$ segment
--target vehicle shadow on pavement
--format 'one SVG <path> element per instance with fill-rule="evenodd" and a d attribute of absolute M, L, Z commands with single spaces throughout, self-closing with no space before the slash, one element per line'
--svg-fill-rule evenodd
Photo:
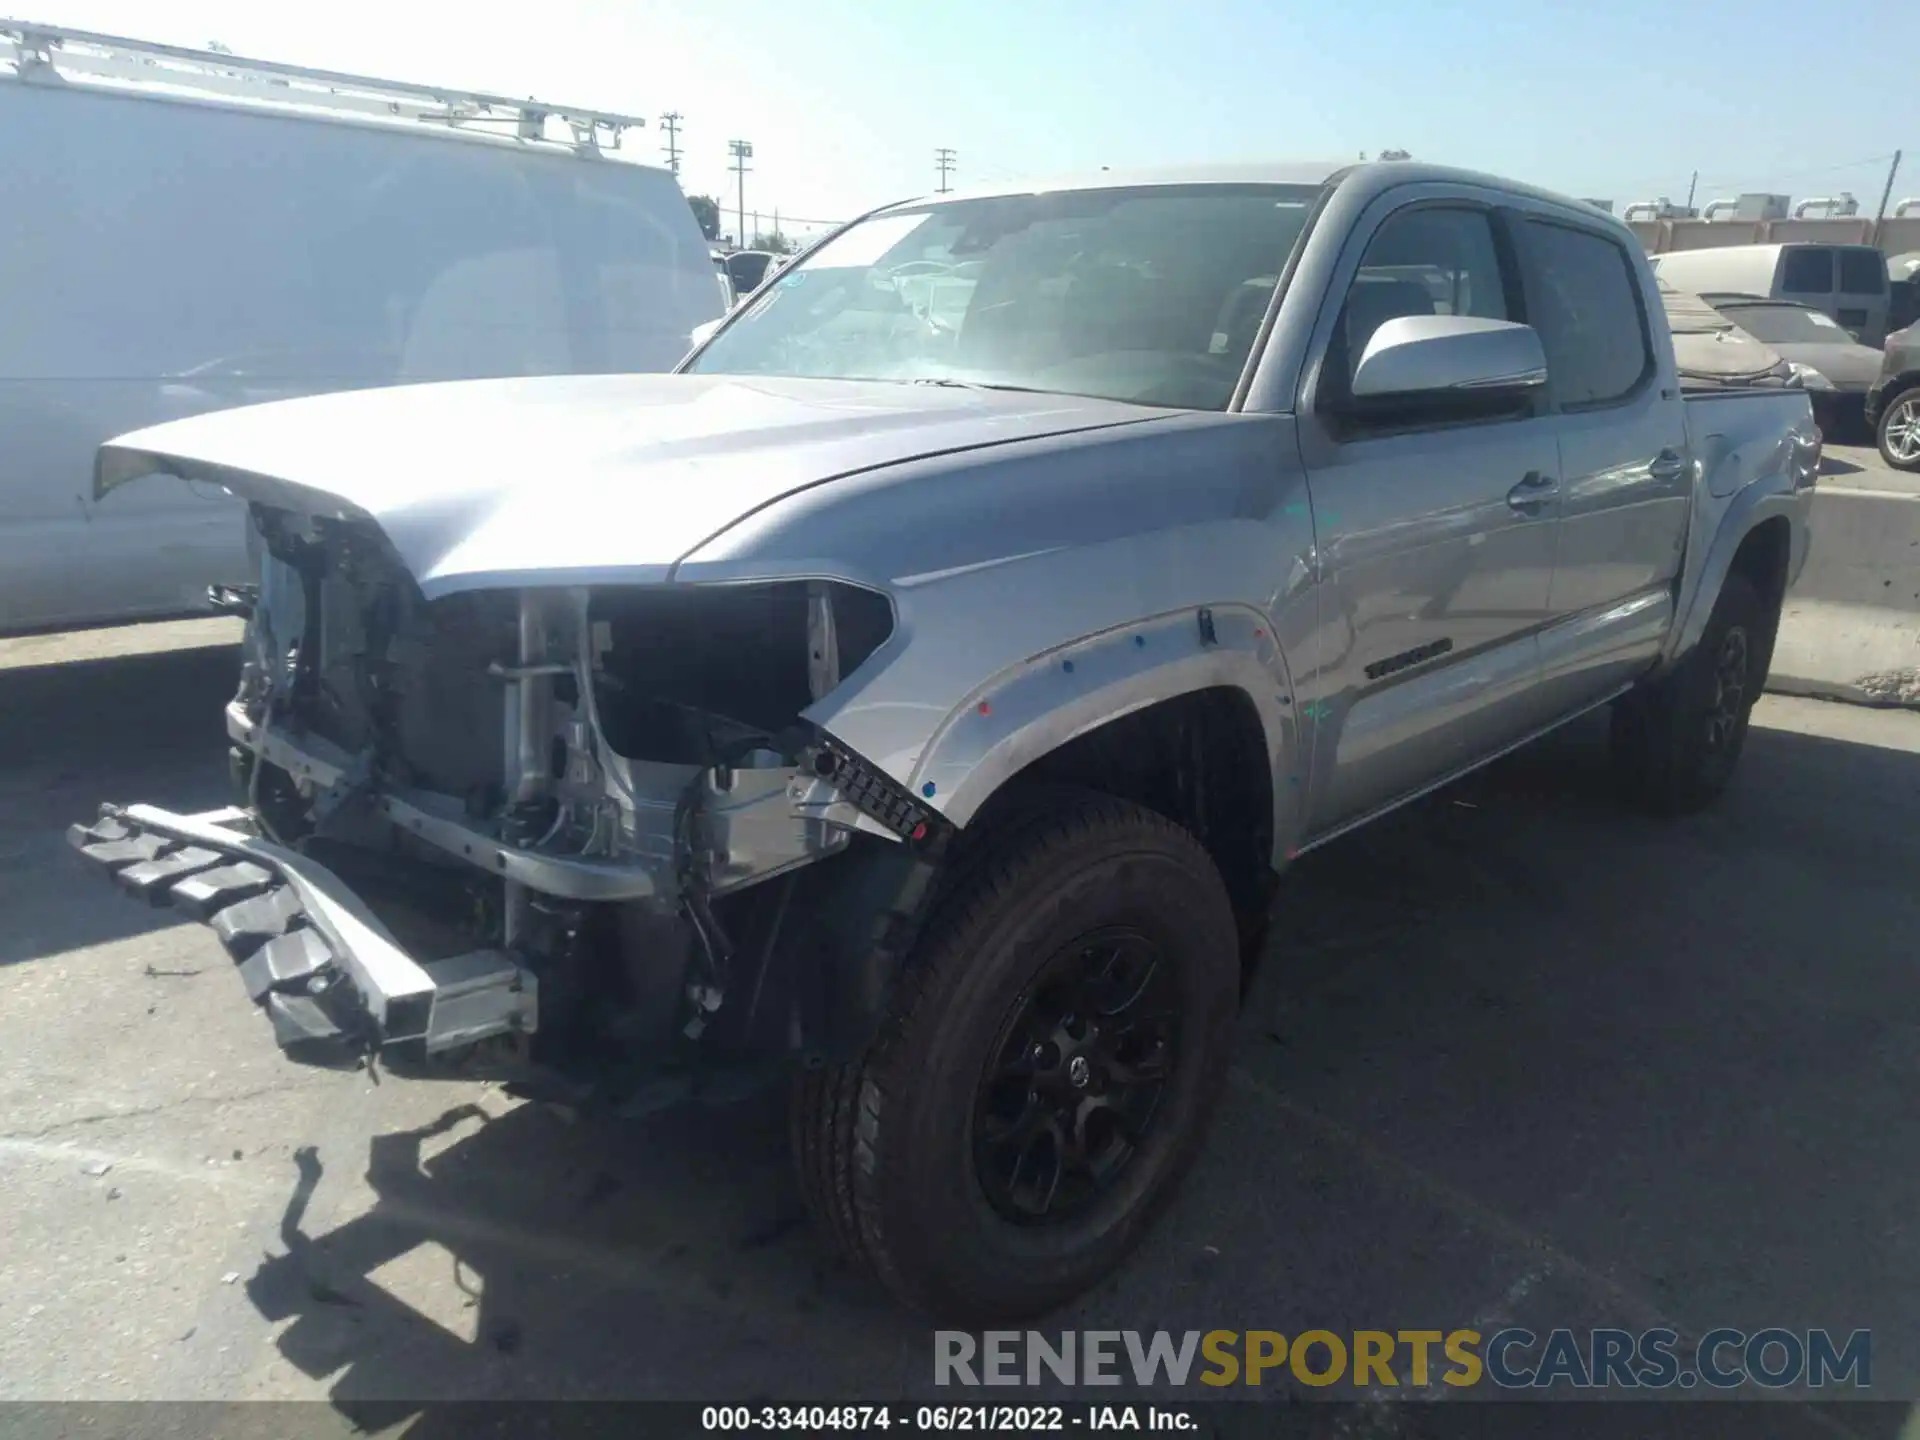
<path fill-rule="evenodd" d="M 1920 928 L 1919 754 L 1756 726 L 1737 785 L 1713 811 L 1676 821 L 1651 820 L 1617 804 L 1603 759 L 1603 725 L 1581 725 L 1303 861 L 1280 895 L 1274 944 L 1246 1005 L 1232 1084 L 1204 1158 L 1158 1229 L 1114 1278 L 1038 1329 L 1332 1329 L 1671 1326 L 1694 1339 L 1713 1326 L 1872 1329 L 1875 1394 L 1911 1394 L 1920 1379 L 1920 1250 L 1909 1237 L 1920 1200 L 1916 973 L 1910 939 Z M 368 1202 L 320 1204 L 339 1158 L 301 1154 L 277 1256 L 248 1281 L 282 1353 L 360 1427 L 390 1426 L 435 1399 L 658 1398 L 725 1400 L 988 1398 L 934 1387 L 932 1329 L 826 1259 L 804 1224 L 787 1168 L 780 1096 L 675 1113 L 624 1125 L 567 1122 L 547 1108 L 455 1106 L 424 1127 L 375 1138 L 367 1156 Z M 1270 1376 L 1263 1387 L 1179 1398 L 1295 1400 L 1308 1392 Z M 1884 1412 L 1822 1419 L 1825 1433 L 1888 1434 Z M 472 1434 L 470 1415 L 427 1412 L 408 1435 Z M 1775 1410 L 1767 1433 L 1809 1433 L 1809 1413 Z M 1663 1412 L 1644 1433 L 1706 1433 Z"/>
<path fill-rule="evenodd" d="M 120 939 L 178 923 L 174 913 L 122 897 L 101 879 L 85 871 L 64 838 L 67 825 L 96 817 L 101 803 L 143 801 L 191 811 L 229 803 L 222 710 L 233 691 L 240 663 L 236 646 L 215 646 L 0 670 L 0 911 L 9 921 L 0 931 L 0 966 Z"/>
<path fill-rule="evenodd" d="M 334 1404 L 364 1429 L 393 1425 L 419 1400 L 772 1397 L 802 1375 L 804 1394 L 895 1393 L 907 1384 L 902 1368 L 925 1369 L 928 1344 L 904 1344 L 901 1318 L 875 1288 L 849 1275 L 815 1247 L 786 1164 L 783 1100 L 769 1094 L 732 1106 L 686 1110 L 628 1123 L 568 1119 L 550 1107 L 525 1104 L 497 1116 L 473 1104 L 455 1106 L 421 1128 L 377 1136 L 369 1148 L 364 1182 L 372 1203 L 355 1196 L 352 1217 L 323 1229 L 309 1215 L 323 1176 L 321 1156 L 302 1150 L 280 1234 L 286 1254 L 266 1259 L 247 1283 L 250 1299 L 269 1322 L 291 1321 L 275 1340 L 283 1356 L 308 1377 L 329 1378 Z"/>

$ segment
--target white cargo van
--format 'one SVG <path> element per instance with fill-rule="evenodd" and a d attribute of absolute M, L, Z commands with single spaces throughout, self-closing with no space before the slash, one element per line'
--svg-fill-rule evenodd
<path fill-rule="evenodd" d="M 1877 348 L 1883 344 L 1887 332 L 1889 289 L 1886 257 L 1873 246 L 1799 242 L 1726 246 L 1664 253 L 1649 257 L 1657 275 L 1680 291 L 1701 294 L 1727 293 L 1797 302 L 1827 314 L 1863 344 Z"/>
<path fill-rule="evenodd" d="M 0 394 L 0 633 L 179 613 L 206 605 L 207 587 L 247 573 L 241 506 L 219 489 L 157 479 L 94 502 L 94 449 L 111 436 L 198 411 L 325 390 L 532 373 L 668 370 L 689 350 L 694 328 L 724 313 L 709 248 L 672 174 L 602 153 L 636 117 L 370 80 L 0 20 Z"/>

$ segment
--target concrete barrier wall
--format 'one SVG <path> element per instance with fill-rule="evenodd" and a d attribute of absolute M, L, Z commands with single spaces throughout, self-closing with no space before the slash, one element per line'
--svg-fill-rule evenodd
<path fill-rule="evenodd" d="M 1686 219 L 1629 221 L 1629 227 L 1650 254 L 1713 248 L 1739 244 L 1808 241 L 1836 244 L 1872 244 L 1888 257 L 1920 250 L 1920 214 L 1887 218 L 1876 223 L 1868 216 L 1757 221 Z"/>
<path fill-rule="evenodd" d="M 1767 689 L 1873 704 L 1920 707 L 1920 494 L 1889 488 L 1848 486 L 1845 477 L 1824 477 L 1813 506 L 1809 559 L 1798 582 L 1788 595 Z"/>

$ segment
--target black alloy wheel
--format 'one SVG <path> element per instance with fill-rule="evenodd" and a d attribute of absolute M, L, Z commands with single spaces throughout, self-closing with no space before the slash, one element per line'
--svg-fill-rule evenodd
<path fill-rule="evenodd" d="M 1145 1139 L 1177 1061 L 1180 1000 L 1170 965 L 1151 938 L 1134 929 L 1110 928 L 1078 938 L 1049 959 L 999 1038 L 980 1085 L 973 1120 L 975 1167 L 984 1193 L 997 1212 L 1018 1223 L 1059 1223 L 1083 1213 L 1114 1184 Z"/>

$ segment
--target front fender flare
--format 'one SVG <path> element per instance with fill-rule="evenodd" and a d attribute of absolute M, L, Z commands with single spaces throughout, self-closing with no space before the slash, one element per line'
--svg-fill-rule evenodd
<path fill-rule="evenodd" d="M 908 787 L 957 825 L 964 826 L 996 791 L 1027 766 L 1071 740 L 1131 712 L 1180 695 L 1215 687 L 1233 687 L 1247 694 L 1259 716 L 1274 781 L 1275 837 L 1286 836 L 1296 788 L 1283 783 L 1292 772 L 1298 741 L 1293 679 L 1267 617 L 1250 604 L 1224 603 L 1213 607 L 1187 608 L 1075 639 L 1007 668 L 975 688 L 937 727 L 914 766 Z"/>

